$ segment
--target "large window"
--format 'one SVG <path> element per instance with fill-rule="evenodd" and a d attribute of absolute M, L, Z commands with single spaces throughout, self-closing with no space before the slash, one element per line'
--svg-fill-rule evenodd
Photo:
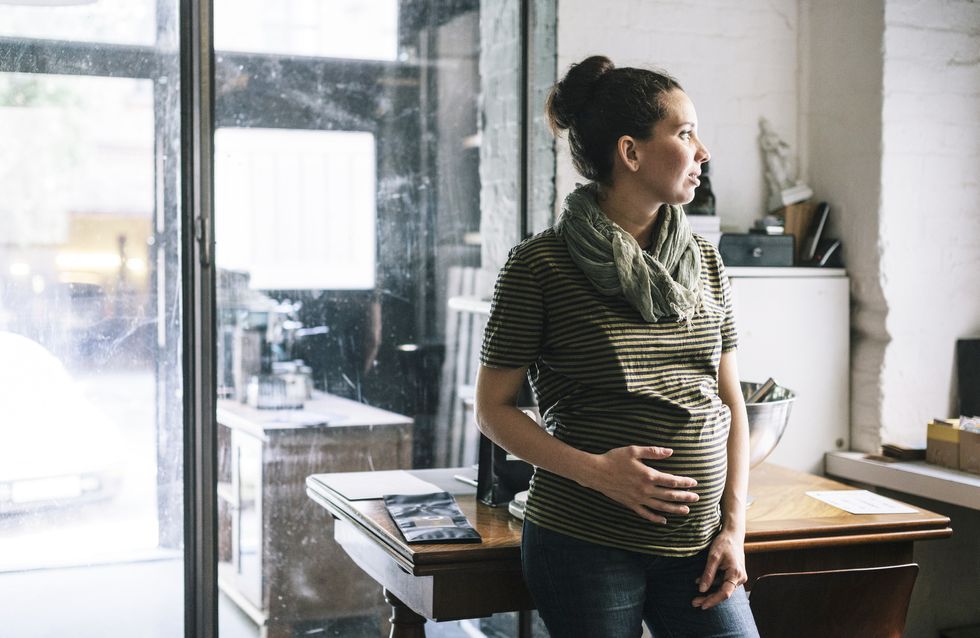
<path fill-rule="evenodd" d="M 216 98 L 215 170 L 216 260 L 218 275 L 219 560 L 221 589 L 250 617 L 273 634 L 306 630 L 370 636 L 384 633 L 389 612 L 378 585 L 357 568 L 333 541 L 331 517 L 305 495 L 304 477 L 315 472 L 424 468 L 474 462 L 476 451 L 475 427 L 467 425 L 467 388 L 476 367 L 469 350 L 482 322 L 467 318 L 466 329 L 446 330 L 447 320 L 462 325 L 449 306 L 451 296 L 483 294 L 475 282 L 489 283 L 481 268 L 481 224 L 488 190 L 512 187 L 509 205 L 494 210 L 499 225 L 512 227 L 511 243 L 518 238 L 519 210 L 520 121 L 505 122 L 499 115 L 504 104 L 519 105 L 519 32 L 489 27 L 510 20 L 519 26 L 519 3 L 380 1 L 363 3 L 335 0 L 327 2 L 216 4 L 215 25 L 220 90 Z"/>
<path fill-rule="evenodd" d="M 175 31 L 176 2 L 107 1 L 78 6 L 13 6 L 0 2 L 0 263 L 0 597 L 3 601 L 3 632 L 12 635 L 179 635 L 183 622 L 183 519 L 181 374 L 179 243 L 177 172 L 180 159 L 177 64 Z M 169 619 L 151 632 L 144 630 L 149 617 Z M 69 606 L 60 614 L 50 613 L 56 600 Z"/>
<path fill-rule="evenodd" d="M 386 636 L 390 611 L 379 588 L 335 545 L 330 516 L 304 493 L 307 474 L 336 471 L 453 467 L 475 463 L 477 438 L 471 412 L 476 350 L 484 319 L 453 300 L 486 297 L 505 251 L 549 216 L 550 146 L 529 159 L 521 3 L 517 0 L 201 0 L 0 0 L 0 444 L 0 595 L 4 635 L 178 636 L 207 624 L 216 606 L 220 638 L 311 635 Z M 480 621 L 426 628 L 436 638 L 478 635 Z M 199 44 L 213 56 L 214 81 L 190 73 Z M 198 5 L 213 12 L 213 33 L 194 38 Z M 192 94 L 213 96 L 213 111 L 193 108 Z M 213 203 L 213 235 L 207 208 L 198 224 L 196 205 Z M 215 600 L 207 581 L 212 568 L 220 586 Z M 539 187 L 526 182 L 533 163 Z M 512 633 L 509 620 L 493 636 Z"/>

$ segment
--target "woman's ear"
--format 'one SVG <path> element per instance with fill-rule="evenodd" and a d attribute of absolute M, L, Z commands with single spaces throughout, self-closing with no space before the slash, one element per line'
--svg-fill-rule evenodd
<path fill-rule="evenodd" d="M 624 135 L 617 140 L 616 153 L 617 159 L 625 168 L 631 172 L 635 172 L 639 170 L 639 161 L 637 151 L 637 144 L 635 139 L 628 135 Z"/>

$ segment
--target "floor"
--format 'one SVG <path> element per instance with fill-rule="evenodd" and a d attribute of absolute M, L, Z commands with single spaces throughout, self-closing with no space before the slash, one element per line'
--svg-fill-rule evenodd
<path fill-rule="evenodd" d="M 0 634 L 5 638 L 132 638 L 174 638 L 183 635 L 182 562 L 171 558 L 95 566 L 0 572 Z M 516 618 L 511 614 L 504 614 L 489 620 L 439 623 L 427 623 L 426 633 L 429 638 L 502 638 L 516 634 Z M 387 636 L 388 627 L 378 627 L 377 620 L 354 620 L 297 628 L 296 638 L 338 636 L 351 638 Z M 259 638 L 258 628 L 224 595 L 219 594 L 219 638 Z"/>

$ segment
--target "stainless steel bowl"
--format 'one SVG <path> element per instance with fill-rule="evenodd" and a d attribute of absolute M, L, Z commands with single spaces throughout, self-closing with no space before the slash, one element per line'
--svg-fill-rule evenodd
<path fill-rule="evenodd" d="M 755 467 L 765 460 L 777 445 L 785 430 L 789 420 L 792 404 L 795 399 L 795 393 L 787 388 L 777 385 L 770 394 L 769 400 L 759 403 L 746 403 L 750 436 L 750 467 Z M 762 385 L 761 383 L 741 382 L 743 397 L 747 398 Z"/>

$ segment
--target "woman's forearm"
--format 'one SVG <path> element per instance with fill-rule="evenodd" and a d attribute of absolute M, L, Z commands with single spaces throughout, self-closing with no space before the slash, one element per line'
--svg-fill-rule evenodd
<path fill-rule="evenodd" d="M 555 438 L 536 424 L 534 420 L 515 406 L 496 404 L 498 405 L 481 406 L 477 413 L 477 423 L 481 431 L 489 438 L 506 450 L 533 465 L 587 486 L 592 482 L 589 480 L 595 455 L 577 449 Z"/>
<path fill-rule="evenodd" d="M 747 504 L 748 475 L 749 467 L 749 452 L 747 419 L 737 418 L 733 415 L 728 444 L 728 472 L 721 504 L 722 510 L 723 524 L 725 528 L 744 536 L 745 530 L 745 512 Z"/>
<path fill-rule="evenodd" d="M 727 530 L 743 535 L 745 531 L 745 512 L 747 499 L 749 464 L 749 432 L 747 414 L 739 382 L 735 352 L 731 351 L 722 355 L 719 371 L 719 395 L 731 412 L 731 422 L 727 450 L 728 471 L 721 503 L 723 526 Z"/>
<path fill-rule="evenodd" d="M 585 485 L 590 483 L 588 479 L 595 456 L 579 450 L 553 437 L 516 406 L 517 397 L 526 379 L 526 368 L 510 369 L 481 367 L 478 374 L 476 388 L 476 421 L 481 432 L 508 452 L 517 456 L 535 466 Z"/>

